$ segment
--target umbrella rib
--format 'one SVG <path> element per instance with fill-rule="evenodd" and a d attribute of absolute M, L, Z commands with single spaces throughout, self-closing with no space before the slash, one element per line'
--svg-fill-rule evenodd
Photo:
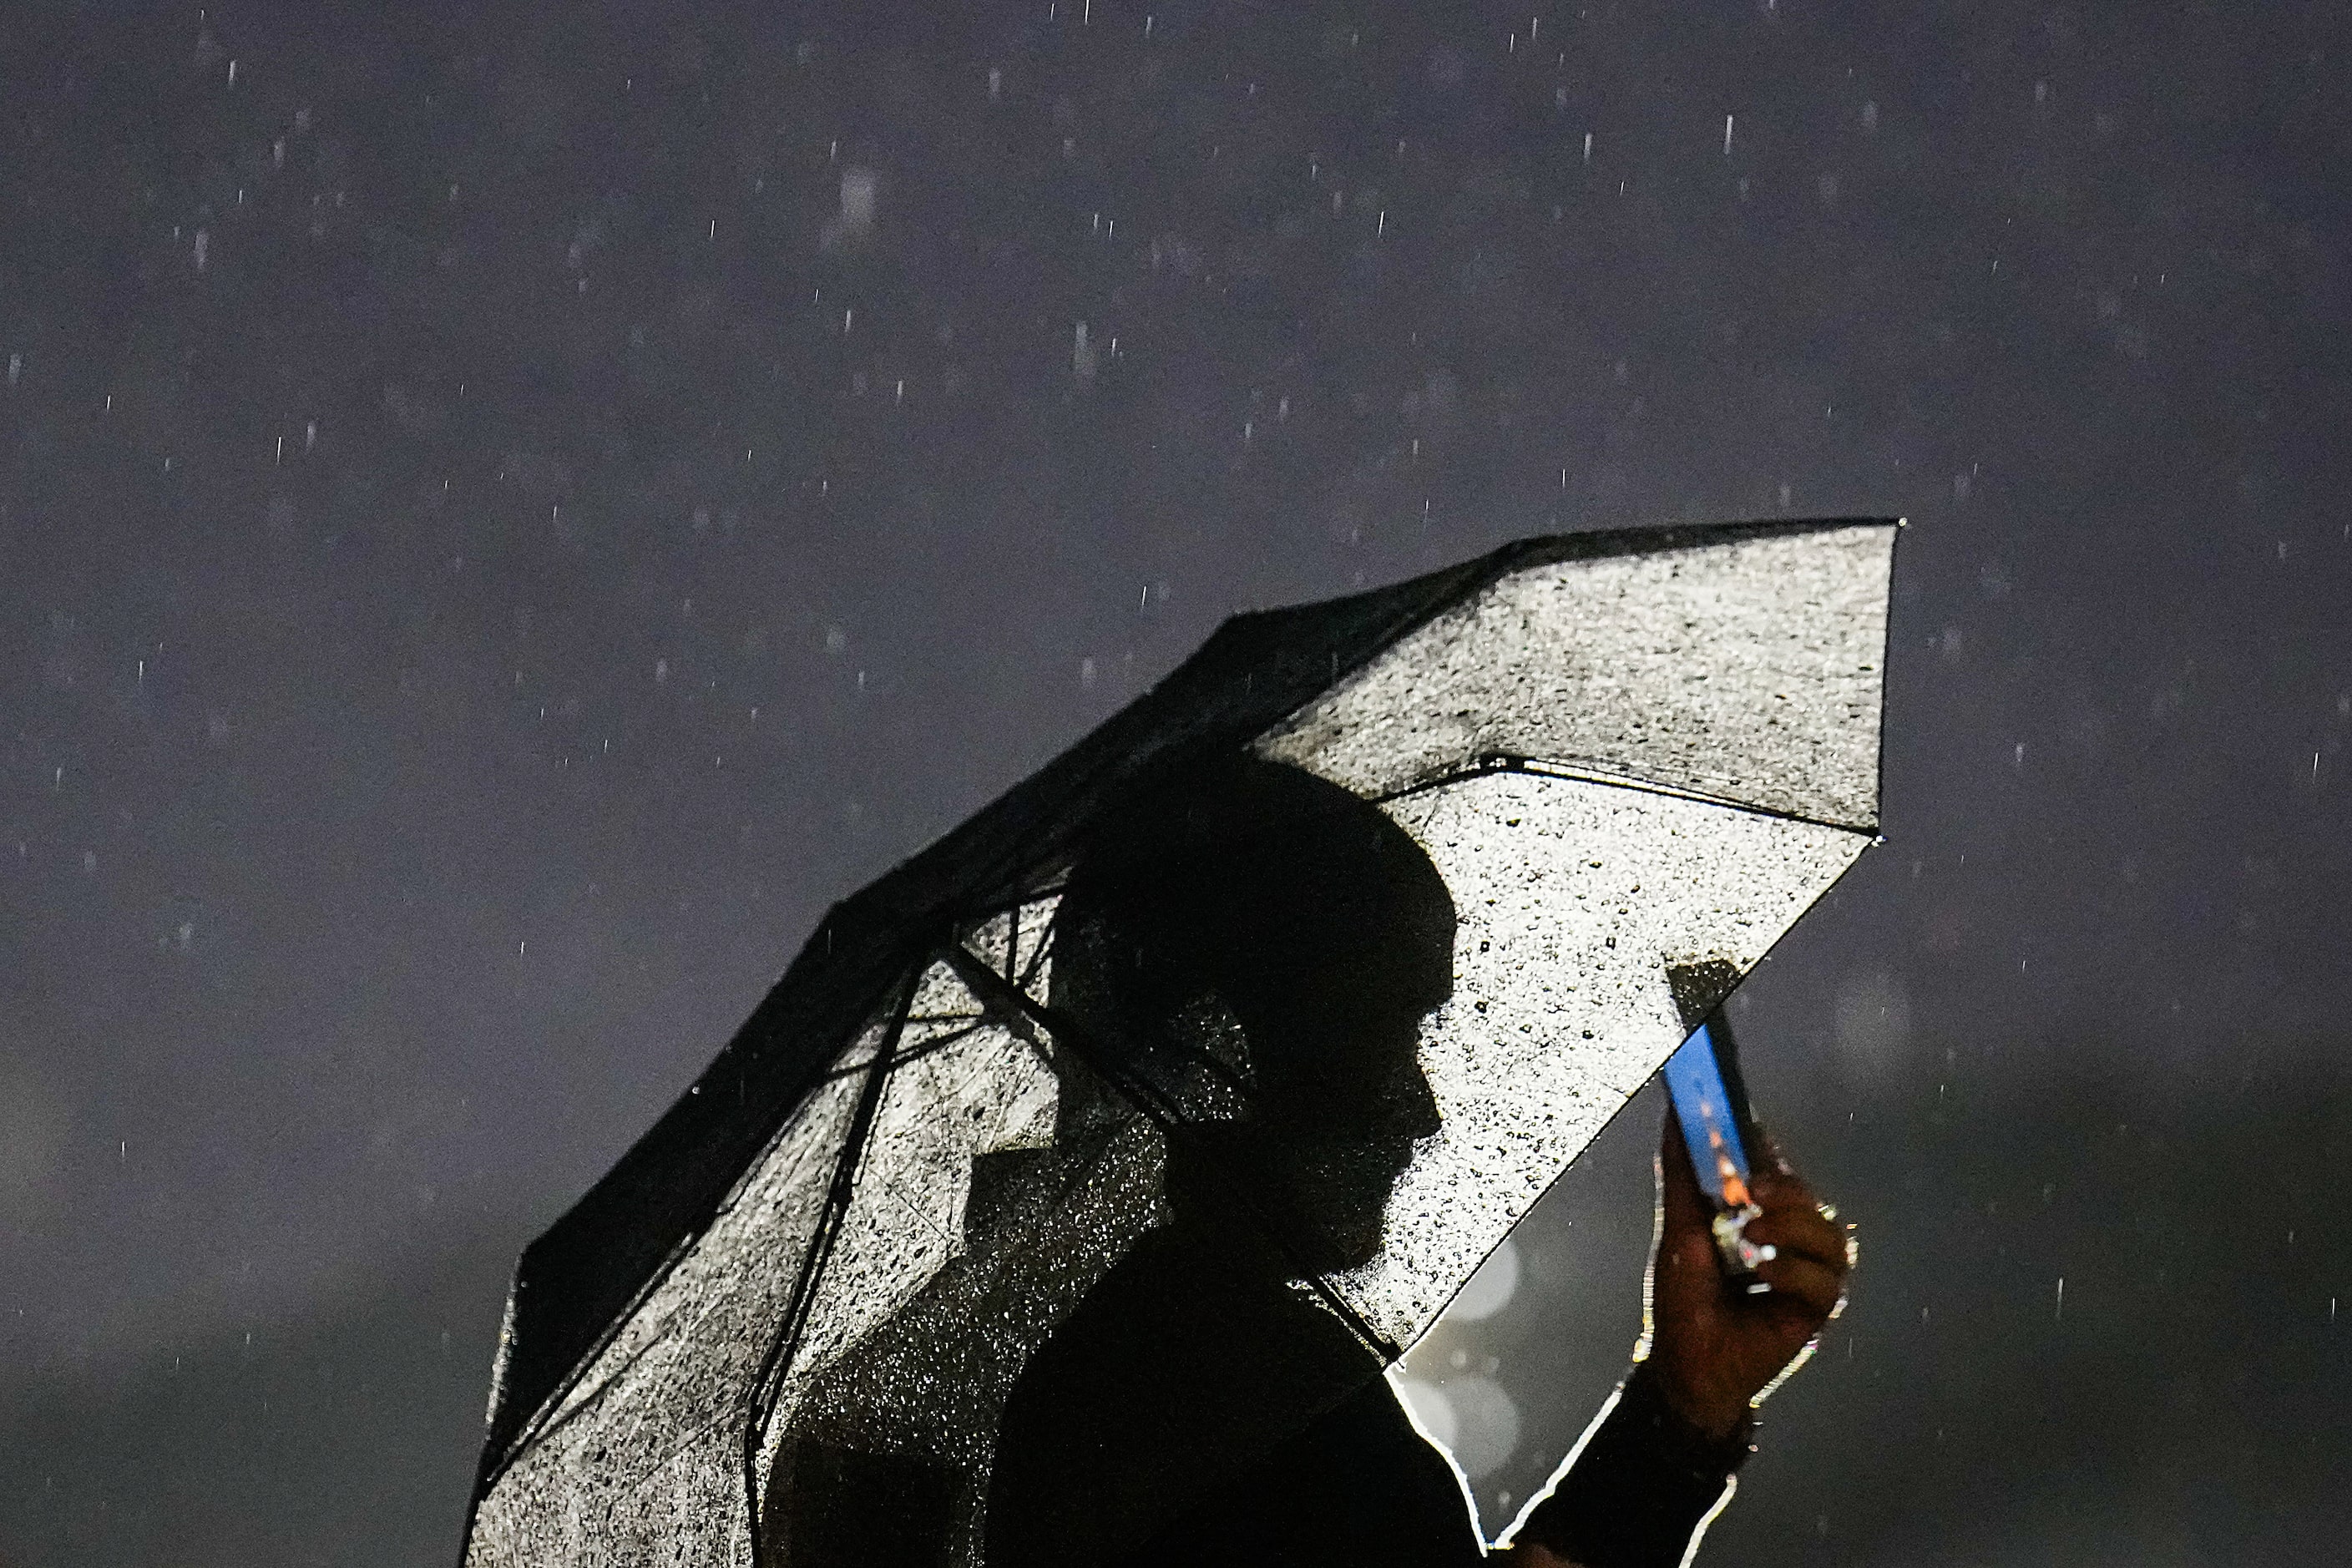
<path fill-rule="evenodd" d="M 1383 805 L 1479 777 L 1506 772 L 1555 778 L 1729 808 L 1759 816 L 1848 833 L 1873 834 L 1874 829 L 1862 825 L 1818 817 L 1698 790 L 1674 786 L 1573 763 L 1517 754 L 1496 753 L 1476 758 L 1470 764 L 1370 797 L 1373 804 Z"/>
<path fill-rule="evenodd" d="M 844 1224 L 893 1063 L 893 1054 L 910 1014 L 916 988 L 915 976 L 905 979 L 889 1024 L 875 1052 L 853 1114 L 819 1219 L 797 1278 L 785 1321 L 765 1355 L 753 1383 L 743 1446 L 742 1471 L 754 1568 L 765 1563 L 758 1466 L 764 1428 L 781 1392 L 783 1376 L 799 1349 L 814 1308 L 817 1285 Z"/>
<path fill-rule="evenodd" d="M 954 919 L 960 930 L 975 931 L 993 918 L 1019 913 L 1046 900 L 1060 897 L 1066 889 L 1066 878 L 1058 874 L 1020 893 L 979 898 L 958 905 Z"/>
<path fill-rule="evenodd" d="M 904 1066 L 947 1048 L 967 1038 L 989 1026 L 990 1020 L 982 1017 L 945 1034 L 932 1037 L 896 1055 L 893 1059 L 893 1067 Z M 820 1083 L 835 1082 L 870 1069 L 871 1060 L 829 1070 L 819 1079 Z M 909 1022 L 926 1022 L 910 1018 Z"/>
<path fill-rule="evenodd" d="M 614 1316 L 593 1344 L 506 1447 L 482 1484 L 487 1490 L 524 1455 L 596 1405 L 636 1363 L 668 1338 L 667 1331 L 656 1334 L 629 1353 L 583 1394 L 579 1388 L 651 1299 L 703 1237 L 707 1224 L 680 1237 L 624 1309 Z M 929 1043 L 899 1060 L 908 1060 L 961 1038 L 983 1026 L 979 1024 Z M 832 1081 L 871 1065 L 862 1062 L 853 1068 L 824 1075 L 819 1083 Z M 722 1204 L 721 1214 L 732 1205 Z"/>
<path fill-rule="evenodd" d="M 979 999 L 1004 1015 L 1008 1026 L 1027 1037 L 1041 1029 L 1069 1049 L 1119 1092 L 1166 1135 L 1189 1121 L 1158 1089 L 1114 1068 L 1082 1026 L 1004 981 L 985 962 L 952 943 L 940 954 Z M 1319 1271 L 1298 1267 L 1297 1275 L 1360 1342 L 1390 1362 L 1402 1356 L 1402 1350 L 1365 1321 L 1331 1286 Z M 1217 1179 L 1294 1267 L 1299 1262 L 1281 1226 L 1276 1226 L 1235 1185 L 1223 1183 L 1221 1173 Z"/>
<path fill-rule="evenodd" d="M 1036 949 L 1030 956 L 1018 982 L 1020 988 L 1025 991 L 1034 985 L 1049 955 L 1052 946 L 1050 931 L 1041 936 Z"/>
<path fill-rule="evenodd" d="M 698 1232 L 681 1238 L 623 1312 L 616 1314 L 571 1373 L 551 1394 L 533 1420 L 525 1424 L 489 1474 L 485 1489 L 496 1483 L 519 1458 L 597 1404 L 631 1366 L 663 1342 L 663 1336 L 656 1335 L 628 1355 L 584 1394 L 573 1397 L 597 1363 L 700 1237 Z"/>

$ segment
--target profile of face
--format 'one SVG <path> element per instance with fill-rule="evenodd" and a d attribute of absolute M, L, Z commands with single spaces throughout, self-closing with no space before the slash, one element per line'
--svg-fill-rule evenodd
<path fill-rule="evenodd" d="M 1424 851 L 1379 807 L 1301 769 L 1245 758 L 1223 758 L 1181 772 L 1111 816 L 1063 900 L 1055 979 L 1055 1000 L 1092 1025 L 1131 1071 L 1193 1111 L 1171 1144 L 1170 1189 L 1179 1213 L 1243 1209 L 1276 1236 L 1295 1265 L 1325 1273 L 1367 1262 L 1379 1250 L 1384 1205 L 1417 1141 L 1438 1131 L 1438 1110 L 1415 1057 L 1421 1020 L 1451 994 L 1455 918 L 1449 892 Z"/>

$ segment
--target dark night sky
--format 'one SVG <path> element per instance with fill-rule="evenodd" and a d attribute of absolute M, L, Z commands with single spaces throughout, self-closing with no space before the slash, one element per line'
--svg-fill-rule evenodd
<path fill-rule="evenodd" d="M 0 1556 L 12 1565 L 453 1563 L 508 1266 L 716 1051 L 830 903 L 947 828 L 1149 685 L 1232 610 L 1384 582 L 1532 531 L 1698 518 L 1905 514 L 1885 776 L 1886 839 L 1748 984 L 1742 1015 L 1760 1109 L 1865 1237 L 1853 1310 L 1785 1394 L 1710 1558 L 1774 1563 L 2333 1562 L 2352 1467 L 2352 1256 L 2337 1188 L 2352 1142 L 2345 813 L 2352 795 L 2352 254 L 2340 184 L 2352 138 L 2352 27 L 2336 5 L 1328 5 L 1088 0 L 957 5 L 307 5 L 0 7 Z M 1496 1361 L 1528 1434 L 1510 1487 L 1577 1431 L 1623 1352 L 1645 1210 L 1646 1101 L 1526 1227 L 1527 1279 L 1509 1309 L 1444 1342 Z"/>

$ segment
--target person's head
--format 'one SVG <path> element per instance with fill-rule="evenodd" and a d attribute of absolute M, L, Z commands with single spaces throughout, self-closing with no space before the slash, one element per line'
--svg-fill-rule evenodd
<path fill-rule="evenodd" d="M 1136 1073 L 1172 1089 L 1200 1117 L 1200 1128 L 1171 1150 L 1171 1196 L 1217 1207 L 1238 1185 L 1283 1226 L 1286 1242 L 1324 1270 L 1363 1262 L 1377 1249 L 1382 1207 L 1417 1139 L 1437 1131 L 1436 1108 L 1414 1056 L 1421 1018 L 1451 994 L 1454 912 L 1445 886 L 1424 853 L 1381 809 L 1297 767 L 1232 756 L 1181 770 L 1109 812 L 1065 894 L 1056 944 L 1055 996 L 1095 1025 Z M 1244 1085 L 1245 1106 L 1220 1095 L 1219 1078 Z"/>

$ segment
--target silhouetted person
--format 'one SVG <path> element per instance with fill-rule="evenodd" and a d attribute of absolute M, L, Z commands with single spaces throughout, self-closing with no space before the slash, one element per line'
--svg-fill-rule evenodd
<path fill-rule="evenodd" d="M 1307 773 L 1276 764 L 1232 761 L 1125 811 L 1073 881 L 1057 921 L 1054 1001 L 1119 1055 L 1113 1069 L 1151 1079 L 1193 1117 L 1171 1137 L 1166 1186 L 1171 1222 L 1145 1235 L 1034 1356 L 1014 1388 L 1002 1426 L 985 1527 L 991 1567 L 1157 1560 L 1156 1531 L 1230 1484 L 1236 1457 L 1263 1455 L 1377 1377 L 1380 1363 L 1345 1323 L 1291 1281 L 1367 1263 L 1380 1249 L 1383 1207 L 1418 1139 L 1438 1131 L 1437 1110 L 1414 1058 L 1420 1019 L 1451 994 L 1454 915 L 1448 890 L 1424 853 L 1384 812 Z M 1458 1488 L 1438 1464 L 1453 1538 L 1467 1541 Z M 1210 1549 L 1186 1536 L 1181 1552 Z"/>
<path fill-rule="evenodd" d="M 1484 1562 L 1454 1470 L 1411 1426 L 1365 1341 L 1304 1282 L 1364 1264 L 1379 1252 L 1385 1205 L 1418 1140 L 1438 1131 L 1437 1109 L 1415 1060 L 1420 1020 L 1451 994 L 1454 915 L 1445 885 L 1420 847 L 1378 807 L 1296 768 L 1229 758 L 1189 770 L 1110 813 L 1071 879 L 1055 922 L 1052 995 L 1062 1097 L 1055 1150 L 990 1157 L 976 1170 L 971 1225 L 991 1223 L 982 1189 L 1055 1168 L 1140 1110 L 1166 1127 L 1163 1222 L 1139 1236 L 1027 1357 L 1004 1398 L 978 1527 L 987 1568 L 1169 1568 L 1390 1564 L 1438 1568 Z M 1761 1161 L 1748 1237 L 1780 1251 L 1761 1270 L 1770 1295 L 1736 1298 L 1725 1289 L 1701 1196 L 1670 1116 L 1662 1160 L 1664 1225 L 1654 1261 L 1653 1349 L 1557 1491 L 1525 1520 L 1513 1554 L 1524 1568 L 1672 1568 L 1747 1449 L 1748 1402 L 1817 1332 L 1837 1300 L 1846 1266 L 1843 1239 L 1793 1176 Z M 931 1564 L 946 1559 L 961 1481 L 934 1462 L 864 1449 L 810 1444 L 775 1512 L 792 1563 Z M 887 1334 L 853 1353 L 834 1382 L 876 1385 L 841 1410 L 878 1408 L 937 1352 L 886 1349 Z M 979 1245 L 932 1289 L 992 1255 Z"/>
<path fill-rule="evenodd" d="M 1074 884 L 1062 910 L 1055 1000 L 1162 1066 L 1189 1049 L 1246 1071 L 1247 1109 L 1177 1139 L 1167 1180 L 1173 1223 L 1147 1235 L 1033 1358 L 1004 1412 L 986 1524 L 990 1568 L 1075 1564 L 1467 1564 L 1481 1557 L 1454 1472 L 1414 1430 L 1359 1338 L 1290 1281 L 1370 1259 L 1390 1188 L 1437 1118 L 1413 1057 L 1420 1018 L 1451 992 L 1454 914 L 1444 884 L 1418 846 L 1379 808 L 1295 769 L 1243 762 L 1190 780 L 1130 811 Z M 1777 1248 L 1761 1298 L 1727 1291 L 1701 1196 L 1670 1114 L 1661 1152 L 1664 1224 L 1654 1270 L 1654 1344 L 1578 1464 L 1517 1531 L 1523 1562 L 1624 1568 L 1676 1563 L 1747 1449 L 1749 1402 L 1814 1336 L 1838 1300 L 1847 1266 L 1844 1238 L 1775 1156 L 1760 1163 L 1750 1238 Z"/>

